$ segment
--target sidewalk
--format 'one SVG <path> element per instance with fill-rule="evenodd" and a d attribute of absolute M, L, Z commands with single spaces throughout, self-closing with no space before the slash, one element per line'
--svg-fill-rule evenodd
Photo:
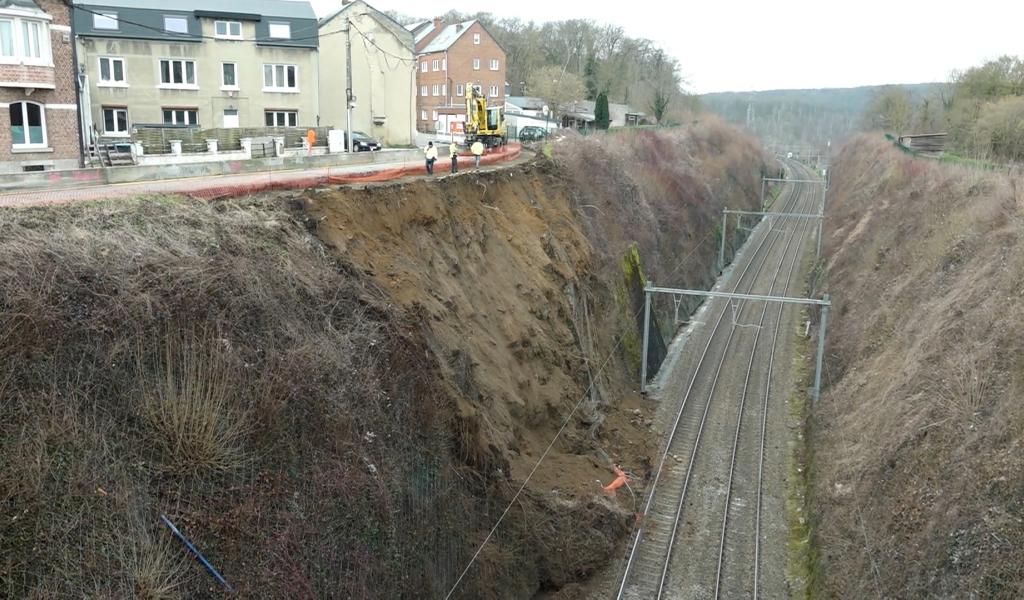
<path fill-rule="evenodd" d="M 209 199 L 237 196 L 275 189 L 295 189 L 330 184 L 357 183 L 361 180 L 374 181 L 400 178 L 424 169 L 421 160 L 404 159 L 392 162 L 312 168 L 308 169 L 268 171 L 233 175 L 222 175 L 127 183 L 97 185 L 69 188 L 0 193 L 0 208 L 48 205 L 154 195 L 186 195 L 191 197 Z M 489 157 L 488 165 L 513 159 L 519 155 L 519 149 L 515 148 L 506 155 Z M 435 168 L 435 176 L 441 176 L 447 165 L 440 160 Z"/>

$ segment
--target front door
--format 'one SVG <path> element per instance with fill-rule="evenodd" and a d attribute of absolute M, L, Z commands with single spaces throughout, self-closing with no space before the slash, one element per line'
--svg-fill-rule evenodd
<path fill-rule="evenodd" d="M 239 128 L 239 118 L 237 109 L 224 109 L 223 114 L 223 128 Z"/>

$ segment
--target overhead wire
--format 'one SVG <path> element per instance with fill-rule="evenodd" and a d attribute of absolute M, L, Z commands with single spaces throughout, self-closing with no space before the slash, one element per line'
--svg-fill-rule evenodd
<path fill-rule="evenodd" d="M 518 500 L 520 496 L 556 442 L 572 420 L 576 413 L 589 396 L 598 379 L 623 343 L 624 336 L 620 336 L 613 348 L 608 353 L 601 365 L 591 379 L 591 383 L 567 416 L 558 430 L 495 523 L 477 549 L 445 597 L 445 600 L 450 599 L 486 545 L 491 539 L 505 517 Z M 713 230 L 707 233 L 679 262 L 671 272 L 673 274 L 696 253 L 712 234 Z M 637 319 L 645 308 L 641 307 L 635 313 L 633 318 Z"/>

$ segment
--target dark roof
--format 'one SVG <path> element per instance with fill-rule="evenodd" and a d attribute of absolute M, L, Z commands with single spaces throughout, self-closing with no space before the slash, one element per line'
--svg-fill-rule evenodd
<path fill-rule="evenodd" d="M 203 42 L 203 36 L 199 18 L 214 18 L 255 21 L 255 43 L 259 45 L 307 48 L 315 49 L 318 45 L 318 31 L 316 18 L 308 1 L 278 0 L 97 0 L 93 2 L 86 0 L 74 0 L 74 30 L 78 36 L 130 39 L 161 40 L 181 42 Z M 95 13 L 115 13 L 118 18 L 118 29 L 98 29 L 93 26 Z M 187 33 L 164 31 L 164 16 L 180 16 L 188 19 Z M 270 22 L 284 22 L 290 25 L 291 37 L 287 39 L 271 38 L 269 32 Z"/>
<path fill-rule="evenodd" d="M 45 12 L 32 0 L 0 0 L 0 8 L 19 8 L 30 9 Z"/>

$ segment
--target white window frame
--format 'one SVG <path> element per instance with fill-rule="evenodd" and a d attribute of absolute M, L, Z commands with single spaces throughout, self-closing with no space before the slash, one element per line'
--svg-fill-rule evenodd
<path fill-rule="evenodd" d="M 165 124 L 186 125 L 198 125 L 198 108 L 188 107 L 161 107 L 161 122 Z M 172 119 L 170 123 L 164 120 L 164 116 L 163 112 L 172 111 Z M 184 114 L 183 122 L 177 122 L 177 117 L 176 113 L 180 111 Z M 191 112 L 195 114 L 195 119 L 193 122 L 189 122 L 188 116 Z"/>
<path fill-rule="evenodd" d="M 438 84 L 433 84 L 431 89 L 432 95 L 436 97 L 440 95 L 440 85 Z"/>
<path fill-rule="evenodd" d="M 101 13 L 93 13 L 93 29 L 100 30 L 109 30 L 114 31 L 119 30 L 119 22 L 118 13 L 114 12 L 105 12 Z"/>
<path fill-rule="evenodd" d="M 490 60 L 490 70 L 494 71 L 498 71 L 500 63 L 499 64 L 499 59 L 495 58 Z"/>
<path fill-rule="evenodd" d="M 231 61 L 221 62 L 220 81 L 220 89 L 227 91 L 235 91 L 239 90 L 239 71 L 237 62 Z M 225 65 L 232 65 L 234 70 L 234 79 L 235 83 L 230 85 L 225 82 L 224 73 L 224 69 Z"/>
<path fill-rule="evenodd" d="M 455 93 L 456 97 L 464 97 L 465 93 L 465 88 L 464 84 L 456 84 Z"/>
<path fill-rule="evenodd" d="M 474 45 L 480 45 L 481 43 L 481 34 L 479 33 L 474 33 L 473 36 L 473 41 Z"/>
<path fill-rule="evenodd" d="M 426 110 L 421 110 L 421 120 L 426 121 L 428 118 L 428 114 Z"/>
<path fill-rule="evenodd" d="M 428 95 L 428 88 L 426 85 L 422 85 L 420 89 L 422 98 L 423 97 L 427 97 Z"/>
<path fill-rule="evenodd" d="M 165 33 L 178 34 L 184 34 L 186 35 L 190 33 L 189 22 L 188 17 L 183 15 L 163 15 L 163 30 Z M 169 28 L 169 20 L 184 22 L 184 31 Z"/>
<path fill-rule="evenodd" d="M 445 58 L 443 58 L 441 64 L 441 70 L 446 71 L 447 71 L 447 59 Z"/>
<path fill-rule="evenodd" d="M 9 125 L 11 134 L 12 150 L 27 150 L 44 149 L 48 148 L 48 139 L 46 123 L 45 105 L 41 103 L 27 100 L 20 100 L 10 103 L 10 107 L 16 104 L 22 104 L 22 119 L 26 142 L 21 144 L 15 144 L 13 141 L 13 124 Z M 40 110 L 40 119 L 43 138 L 41 143 L 29 143 L 30 137 L 29 129 L 27 104 L 33 104 L 38 106 Z"/>
<path fill-rule="evenodd" d="M 218 39 L 231 40 L 243 40 L 243 34 L 242 23 L 239 21 L 217 20 L 214 23 L 214 37 Z M 223 35 L 217 31 L 218 25 L 224 25 L 225 32 Z M 238 34 L 232 34 L 231 31 L 232 25 L 236 25 L 238 29 Z"/>
<path fill-rule="evenodd" d="M 440 70 L 440 59 L 433 59 L 431 62 L 432 71 L 436 72 Z"/>
<path fill-rule="evenodd" d="M 124 57 L 100 56 L 97 62 L 98 67 L 97 76 L 97 87 L 129 87 L 127 80 L 126 65 Z M 122 76 L 120 80 L 114 79 L 115 73 L 114 65 L 117 61 L 121 64 Z M 106 60 L 108 64 L 108 71 L 111 79 L 103 80 L 103 64 Z"/>
<path fill-rule="evenodd" d="M 47 19 L 39 18 L 26 18 L 12 14 L 7 11 L 1 11 L 5 14 L 0 15 L 0 21 L 9 22 L 11 29 L 12 54 L 8 56 L 0 55 L 0 64 L 16 64 L 46 66 L 53 66 L 50 36 L 50 25 Z M 29 24 L 36 26 L 35 33 L 39 52 L 39 56 L 30 56 L 25 50 L 26 40 L 25 36 L 26 28 Z"/>
<path fill-rule="evenodd" d="M 103 106 L 101 109 L 101 119 L 103 130 L 103 135 L 107 137 L 128 137 L 130 134 L 130 124 L 127 107 L 111 107 Z M 117 122 L 117 113 L 120 112 L 124 113 L 125 131 L 116 130 L 112 131 L 106 129 L 106 114 L 108 110 L 114 113 L 114 119 L 115 127 Z"/>
<path fill-rule="evenodd" d="M 489 97 L 492 98 L 497 98 L 499 94 L 499 86 L 495 85 L 490 85 L 489 90 Z"/>
<path fill-rule="evenodd" d="M 268 37 L 272 39 L 291 39 L 291 35 L 290 22 L 272 21 L 268 23 Z M 275 28 L 277 32 L 275 35 Z"/>
<path fill-rule="evenodd" d="M 298 110 L 284 109 L 279 110 L 271 109 L 266 109 L 264 112 L 264 124 L 269 127 L 298 127 Z M 274 125 L 266 125 L 266 120 L 268 115 L 273 115 Z M 294 125 L 288 125 L 288 115 L 294 115 Z M 282 125 L 277 124 L 278 118 L 285 123 Z"/>
<path fill-rule="evenodd" d="M 288 93 L 300 93 L 299 79 L 298 66 L 294 64 L 278 63 L 264 63 L 262 76 L 263 78 L 263 92 Z M 293 71 L 294 86 L 290 87 L 287 84 L 289 70 Z M 271 66 L 271 81 L 272 85 L 267 86 L 267 73 L 266 68 Z M 278 77 L 279 72 L 277 67 L 280 67 L 280 81 Z"/>
<path fill-rule="evenodd" d="M 421 68 L 421 72 L 428 72 L 428 62 L 424 60 L 420 64 Z"/>
<path fill-rule="evenodd" d="M 441 88 L 440 93 L 441 96 L 447 96 L 447 89 L 446 84 L 441 84 Z"/>
<path fill-rule="evenodd" d="M 198 65 L 196 60 L 190 59 L 168 58 L 162 58 L 157 61 L 158 72 L 157 77 L 158 83 L 157 87 L 164 89 L 182 89 L 199 90 L 198 77 Z M 174 63 L 181 63 L 182 82 L 178 83 L 174 82 Z M 163 82 L 163 65 L 164 61 L 168 63 L 169 82 Z M 187 75 L 188 73 L 187 64 L 192 63 L 193 81 L 189 84 Z"/>
<path fill-rule="evenodd" d="M 473 70 L 480 70 L 480 59 L 478 58 L 474 58 L 472 63 L 473 67 Z"/>
<path fill-rule="evenodd" d="M 432 113 L 434 122 L 438 120 L 438 112 L 437 110 L 433 110 Z"/>

